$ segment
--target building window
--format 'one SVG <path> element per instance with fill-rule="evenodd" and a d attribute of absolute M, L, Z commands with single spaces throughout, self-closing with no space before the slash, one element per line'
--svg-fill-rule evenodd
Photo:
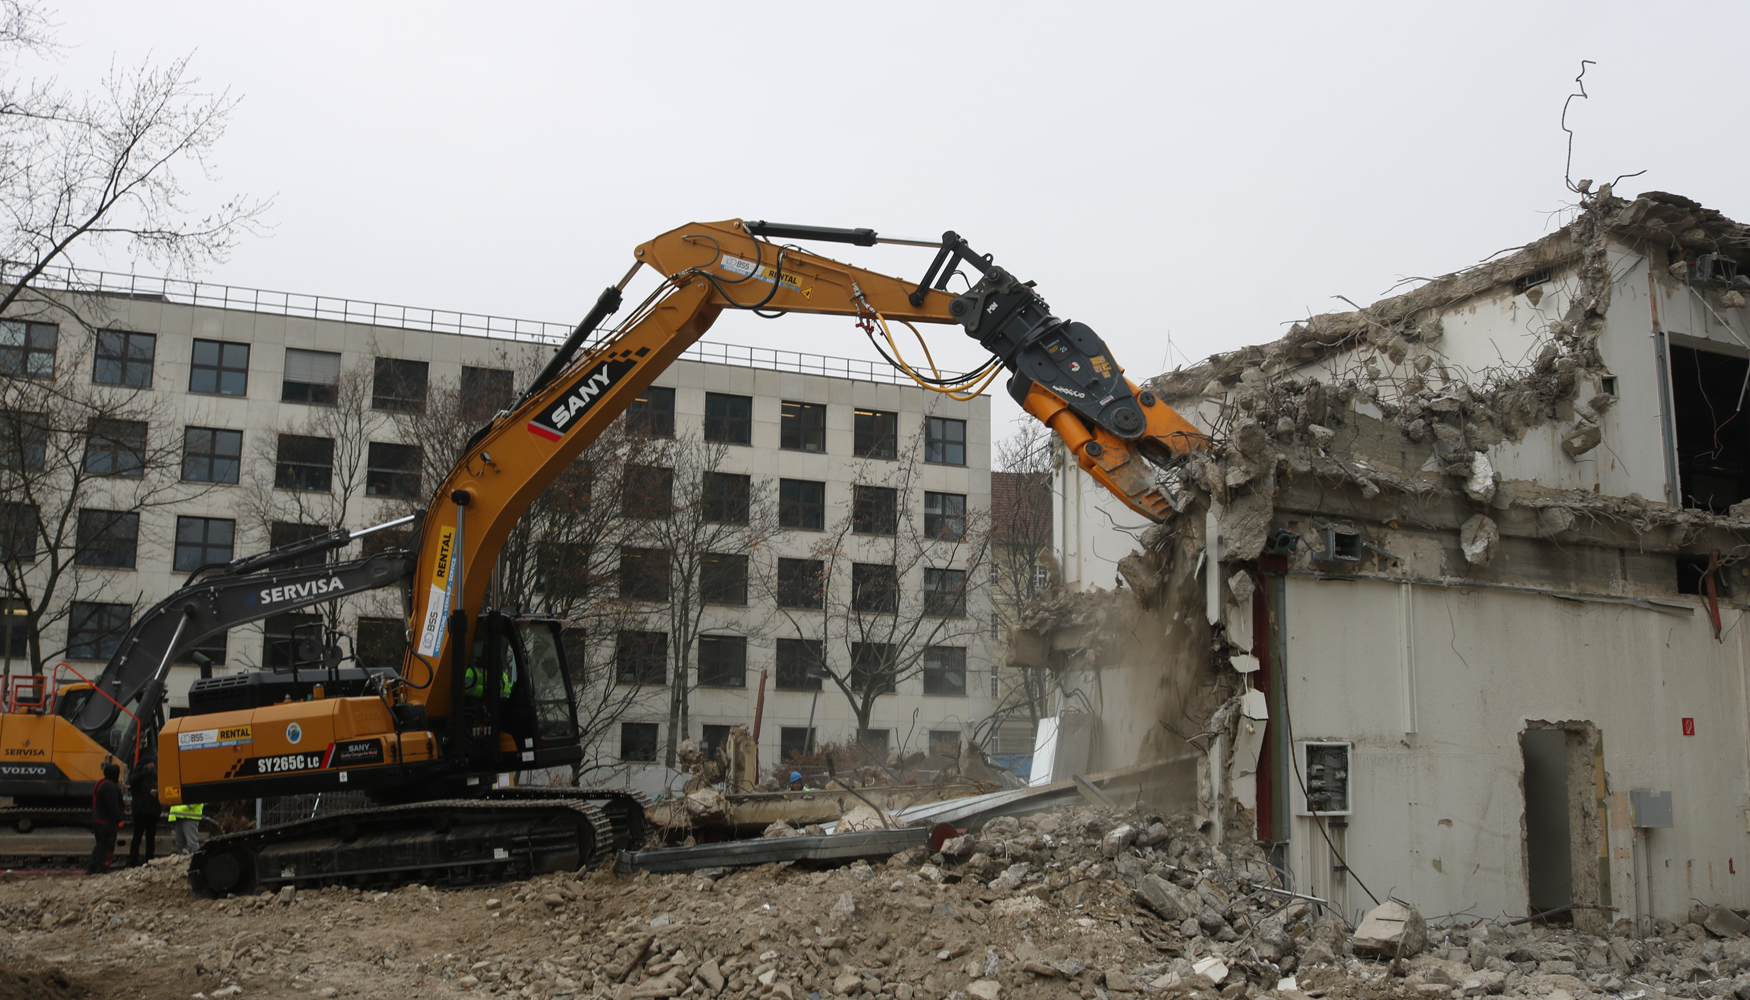
<path fill-rule="evenodd" d="M 650 386 L 636 397 L 626 411 L 626 429 L 631 433 L 663 438 L 672 438 L 674 434 L 674 413 L 675 389 L 667 387 Z"/>
<path fill-rule="evenodd" d="M 173 564 L 174 572 L 191 573 L 203 565 L 229 563 L 234 557 L 235 520 L 194 516 L 178 516 Z"/>
<path fill-rule="evenodd" d="M 704 439 L 709 442 L 742 445 L 751 444 L 751 422 L 752 397 L 707 392 L 705 400 Z"/>
<path fill-rule="evenodd" d="M 92 421 L 89 427 L 84 456 L 84 471 L 92 475 L 143 478 L 146 461 L 147 424 L 141 421 L 100 419 Z"/>
<path fill-rule="evenodd" d="M 964 420 L 931 416 L 926 419 L 925 456 L 926 463 L 962 466 L 966 465 L 966 433 Z"/>
<path fill-rule="evenodd" d="M 139 514 L 135 513 L 96 509 L 81 509 L 78 514 L 76 547 L 73 560 L 76 565 L 129 569 L 135 569 L 139 526 Z"/>
<path fill-rule="evenodd" d="M 789 761 L 806 757 L 812 752 L 815 741 L 815 729 L 810 727 L 780 727 L 780 761 Z"/>
<path fill-rule="evenodd" d="M 872 613 L 891 614 L 897 612 L 898 590 L 895 567 L 890 564 L 876 564 L 854 563 L 852 569 L 852 604 L 855 611 Z"/>
<path fill-rule="evenodd" d="M 318 638 L 318 629 L 322 623 L 322 617 L 316 613 L 286 612 L 269 617 L 264 622 L 264 634 L 262 663 L 265 668 L 278 670 L 289 669 L 296 663 L 301 665 L 309 660 L 299 658 L 296 643 L 300 638 L 307 641 Z"/>
<path fill-rule="evenodd" d="M 931 730 L 928 735 L 929 754 L 944 757 L 957 757 L 960 751 L 961 735 L 958 730 Z"/>
<path fill-rule="evenodd" d="M 624 471 L 624 487 L 622 495 L 621 514 L 627 518 L 664 519 L 673 515 L 673 469 L 640 465 L 627 465 Z"/>
<path fill-rule="evenodd" d="M 825 565 L 822 560 L 779 558 L 777 562 L 777 600 L 780 607 L 791 608 L 821 609 L 824 601 Z"/>
<path fill-rule="evenodd" d="M 1681 506 L 1726 515 L 1732 506 L 1750 498 L 1750 423 L 1741 416 L 1734 419 L 1722 408 L 1739 399 L 1750 373 L 1750 360 L 1674 345 L 1669 350 L 1672 397 L 1671 405 Z"/>
<path fill-rule="evenodd" d="M 428 395 L 428 362 L 394 358 L 376 357 L 374 361 L 374 371 L 372 395 L 372 407 L 379 410 L 414 413 L 423 412 Z"/>
<path fill-rule="evenodd" d="M 512 370 L 463 366 L 461 373 L 460 385 L 461 395 L 460 405 L 463 417 L 470 424 L 483 423 L 500 411 L 509 408 L 514 398 L 514 379 Z"/>
<path fill-rule="evenodd" d="M 700 637 L 698 653 L 698 681 L 701 686 L 742 688 L 746 687 L 746 638 L 739 636 L 704 635 Z"/>
<path fill-rule="evenodd" d="M 245 396 L 247 392 L 248 371 L 250 348 L 248 344 L 195 339 L 191 358 L 189 392 L 194 393 Z"/>
<path fill-rule="evenodd" d="M 700 580 L 701 597 L 706 604 L 745 606 L 748 602 L 748 557 L 744 554 L 705 553 L 702 560 Z"/>
<path fill-rule="evenodd" d="M 1050 570 L 1047 566 L 1035 564 L 1032 568 L 1032 581 L 1033 589 L 1037 591 L 1043 591 L 1051 588 L 1051 577 Z"/>
<path fill-rule="evenodd" d="M 966 521 L 966 495 L 926 491 L 924 495 L 924 533 L 927 538 L 945 541 L 959 541 L 964 538 Z"/>
<path fill-rule="evenodd" d="M 96 335 L 93 381 L 99 384 L 144 388 L 152 387 L 156 337 L 152 334 L 112 330 L 99 330 Z"/>
<path fill-rule="evenodd" d="M 7 600 L 0 603 L 0 657 L 7 657 L 14 660 L 20 660 L 28 657 L 28 609 L 24 602 L 16 600 Z"/>
<path fill-rule="evenodd" d="M 923 607 L 925 615 L 957 618 L 966 616 L 966 575 L 965 570 L 926 568 L 924 572 L 924 594 Z"/>
<path fill-rule="evenodd" d="M 404 660 L 407 643 L 405 622 L 399 619 L 360 617 L 357 622 L 357 641 L 356 652 L 362 666 L 369 668 L 378 667 L 399 668 Z"/>
<path fill-rule="evenodd" d="M 225 484 L 238 484 L 240 477 L 242 431 L 236 430 L 192 427 L 186 427 L 181 479 L 185 481 Z"/>
<path fill-rule="evenodd" d="M 322 526 L 291 522 L 275 521 L 269 525 L 269 550 L 276 550 L 323 535 L 327 532 Z M 301 556 L 290 565 L 297 566 L 313 566 L 323 564 L 327 558 L 327 552 L 318 551 Z"/>
<path fill-rule="evenodd" d="M 700 744 L 701 751 L 709 758 L 715 758 L 720 750 L 727 752 L 727 747 L 732 727 L 728 725 L 720 725 L 704 724 L 702 728 L 702 738 Z"/>
<path fill-rule="evenodd" d="M 781 405 L 781 425 L 780 446 L 784 449 L 821 453 L 825 452 L 825 404 L 783 401 Z"/>
<path fill-rule="evenodd" d="M 820 530 L 824 529 L 825 486 L 823 482 L 786 479 L 779 479 L 779 527 L 808 530 Z"/>
<path fill-rule="evenodd" d="M 282 387 L 282 401 L 318 405 L 331 405 L 335 403 L 342 356 L 338 353 L 286 348 Z"/>
<path fill-rule="evenodd" d="M 749 523 L 751 510 L 751 476 L 720 472 L 704 472 L 702 482 L 702 494 L 705 520 L 715 523 L 745 525 Z"/>
<path fill-rule="evenodd" d="M 669 554 L 662 549 L 622 547 L 620 554 L 619 574 L 620 596 L 625 599 L 663 603 L 669 601 Z"/>
<path fill-rule="evenodd" d="M 54 375 L 56 345 L 58 340 L 58 325 L 52 324 L 12 320 L 0 320 L 0 376 L 48 378 Z"/>
<path fill-rule="evenodd" d="M 21 471 L 39 471 L 45 467 L 49 431 L 47 419 L 43 413 L 18 410 L 0 410 L 0 468 Z"/>
<path fill-rule="evenodd" d="M 898 517 L 897 502 L 898 493 L 896 489 L 883 487 L 858 485 L 854 487 L 854 497 L 852 521 L 853 532 L 861 534 L 892 535 L 896 534 Z"/>
<path fill-rule="evenodd" d="M 627 763 L 652 763 L 657 760 L 659 747 L 659 724 L 652 723 L 622 722 L 621 727 L 621 737 L 620 760 Z"/>
<path fill-rule="evenodd" d="M 118 603 L 98 603 L 74 601 L 70 610 L 67 654 L 71 659 L 94 660 L 108 660 L 114 656 L 129 625 L 131 605 Z"/>
<path fill-rule="evenodd" d="M 854 691 L 861 693 L 873 690 L 877 694 L 893 694 L 896 689 L 896 647 L 886 643 L 852 643 L 851 648 L 852 667 L 851 674 L 851 685 Z"/>
<path fill-rule="evenodd" d="M 823 643 L 817 640 L 778 638 L 776 642 L 776 674 L 775 685 L 777 690 L 798 691 L 822 691 L 822 676 L 825 672 Z"/>
<path fill-rule="evenodd" d="M 664 632 L 620 631 L 617 636 L 615 658 L 617 682 L 623 685 L 666 686 L 667 646 L 668 635 Z"/>
<path fill-rule="evenodd" d="M 275 488 L 329 493 L 332 481 L 334 441 L 329 438 L 279 434 L 275 476 Z"/>
<path fill-rule="evenodd" d="M 589 592 L 592 547 L 589 543 L 546 540 L 539 544 L 536 555 L 537 589 L 548 597 L 563 601 L 583 600 Z"/>
<path fill-rule="evenodd" d="M 924 694 L 935 696 L 966 696 L 966 650 L 962 647 L 931 646 L 924 650 L 922 671 Z"/>
<path fill-rule="evenodd" d="M 16 502 L 0 502 L 0 564 L 30 564 L 36 560 L 39 531 L 39 510 L 34 504 Z"/>
<path fill-rule="evenodd" d="M 417 499 L 421 491 L 421 450 L 417 446 L 375 442 L 370 442 L 368 450 L 366 492 L 369 497 L 397 499 Z"/>
<path fill-rule="evenodd" d="M 854 454 L 860 458 L 893 459 L 897 454 L 897 413 L 885 411 L 858 409 L 854 411 Z"/>

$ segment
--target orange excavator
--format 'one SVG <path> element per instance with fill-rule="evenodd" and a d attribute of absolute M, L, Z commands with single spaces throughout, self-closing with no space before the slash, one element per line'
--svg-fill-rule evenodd
<path fill-rule="evenodd" d="M 1006 370 L 1008 390 L 1025 410 L 1051 428 L 1087 473 L 1140 514 L 1159 521 L 1169 508 L 1154 472 L 1207 441 L 1187 420 L 1127 379 L 1104 343 L 1086 324 L 1057 319 L 1039 294 L 949 231 L 939 240 L 896 240 L 875 231 L 731 221 L 683 226 L 635 248 L 633 269 L 607 290 L 517 403 L 480 428 L 429 503 L 410 560 L 413 575 L 406 662 L 372 676 L 364 691 L 325 691 L 319 684 L 292 700 L 270 685 L 245 686 L 226 678 L 198 681 L 190 693 L 191 714 L 167 721 L 159 737 L 161 798 L 167 805 L 339 790 L 367 791 L 379 806 L 213 838 L 191 859 L 190 882 L 202 894 L 238 893 L 296 883 L 424 881 L 457 884 L 499 881 L 586 865 L 639 832 L 642 806 L 625 791 L 493 787 L 495 774 L 568 764 L 581 758 L 575 703 L 556 620 L 517 616 L 486 607 L 491 569 L 514 524 L 543 489 L 726 310 L 840 315 L 853 318 L 883 354 L 927 387 L 969 399 Z M 954 377 L 920 373 L 896 358 L 890 324 L 957 324 L 992 356 L 977 370 Z M 793 241 L 909 245 L 937 250 L 921 281 L 912 282 L 851 266 L 803 249 Z M 597 334 L 637 272 L 646 266 L 661 276 L 660 286 L 618 325 Z M 977 273 L 964 293 L 947 291 L 949 277 Z"/>

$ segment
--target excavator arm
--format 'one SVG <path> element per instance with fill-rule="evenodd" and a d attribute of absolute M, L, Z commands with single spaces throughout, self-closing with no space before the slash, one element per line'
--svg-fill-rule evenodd
<path fill-rule="evenodd" d="M 559 471 L 572 461 L 726 310 L 749 310 L 768 316 L 790 312 L 854 317 L 870 332 L 888 333 L 890 323 L 957 324 L 992 354 L 989 376 L 1009 371 L 1007 389 L 1024 409 L 1056 432 L 1084 470 L 1126 504 L 1152 520 L 1163 520 L 1170 508 L 1148 468 L 1203 444 L 1207 439 L 1180 415 L 1126 378 L 1103 341 L 1087 324 L 1059 320 L 1029 282 L 1020 281 L 950 231 L 939 241 L 885 239 L 875 232 L 732 220 L 681 227 L 634 248 L 635 266 L 617 286 L 611 286 L 519 402 L 477 433 L 428 509 L 414 569 L 412 643 L 405 675 L 449 678 L 412 693 L 434 718 L 461 719 L 448 709 L 460 696 L 469 622 L 484 602 L 491 567 L 518 518 Z M 921 281 L 912 282 L 832 260 L 778 239 L 840 242 L 866 246 L 886 242 L 937 247 L 936 257 Z M 584 350 L 600 323 L 619 308 L 625 285 L 644 266 L 662 276 L 662 286 L 616 328 Z M 950 275 L 977 272 L 969 290 L 957 295 L 945 290 Z"/>

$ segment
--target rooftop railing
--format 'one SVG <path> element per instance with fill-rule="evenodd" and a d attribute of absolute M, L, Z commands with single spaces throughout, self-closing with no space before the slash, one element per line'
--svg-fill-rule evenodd
<path fill-rule="evenodd" d="M 483 337 L 556 346 L 570 336 L 576 325 L 228 285 L 217 283 L 56 266 L 45 269 L 33 284 L 41 290 L 108 295 L 187 306 L 234 310 L 390 328 Z M 729 343 L 699 341 L 682 354 L 684 360 L 909 385 L 909 379 L 885 363 Z M 10 284 L 24 275 L 28 265 L 7 261 L 0 265 L 0 283 Z"/>

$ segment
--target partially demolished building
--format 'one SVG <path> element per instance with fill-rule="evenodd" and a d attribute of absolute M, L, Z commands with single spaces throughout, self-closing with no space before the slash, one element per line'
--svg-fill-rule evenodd
<path fill-rule="evenodd" d="M 1585 929 L 1646 915 L 1681 918 L 1694 902 L 1750 907 L 1750 628 L 1750 415 L 1742 414 L 1750 365 L 1750 228 L 1673 194 L 1618 199 L 1607 188 L 1586 195 L 1573 222 L 1525 247 L 1356 311 L 1312 317 L 1281 338 L 1152 379 L 1147 386 L 1209 432 L 1213 444 L 1165 477 L 1177 513 L 1163 525 L 1143 526 L 1066 463 L 1057 473 L 1054 536 L 1069 594 L 1034 609 L 1032 640 L 1014 648 L 1062 681 L 1064 710 L 1094 715 L 1091 769 L 1189 753 L 1204 755 L 1204 815 L 1227 835 L 1270 843 L 1299 890 L 1353 915 L 1390 893 L 1431 915 L 1557 912 Z"/>

